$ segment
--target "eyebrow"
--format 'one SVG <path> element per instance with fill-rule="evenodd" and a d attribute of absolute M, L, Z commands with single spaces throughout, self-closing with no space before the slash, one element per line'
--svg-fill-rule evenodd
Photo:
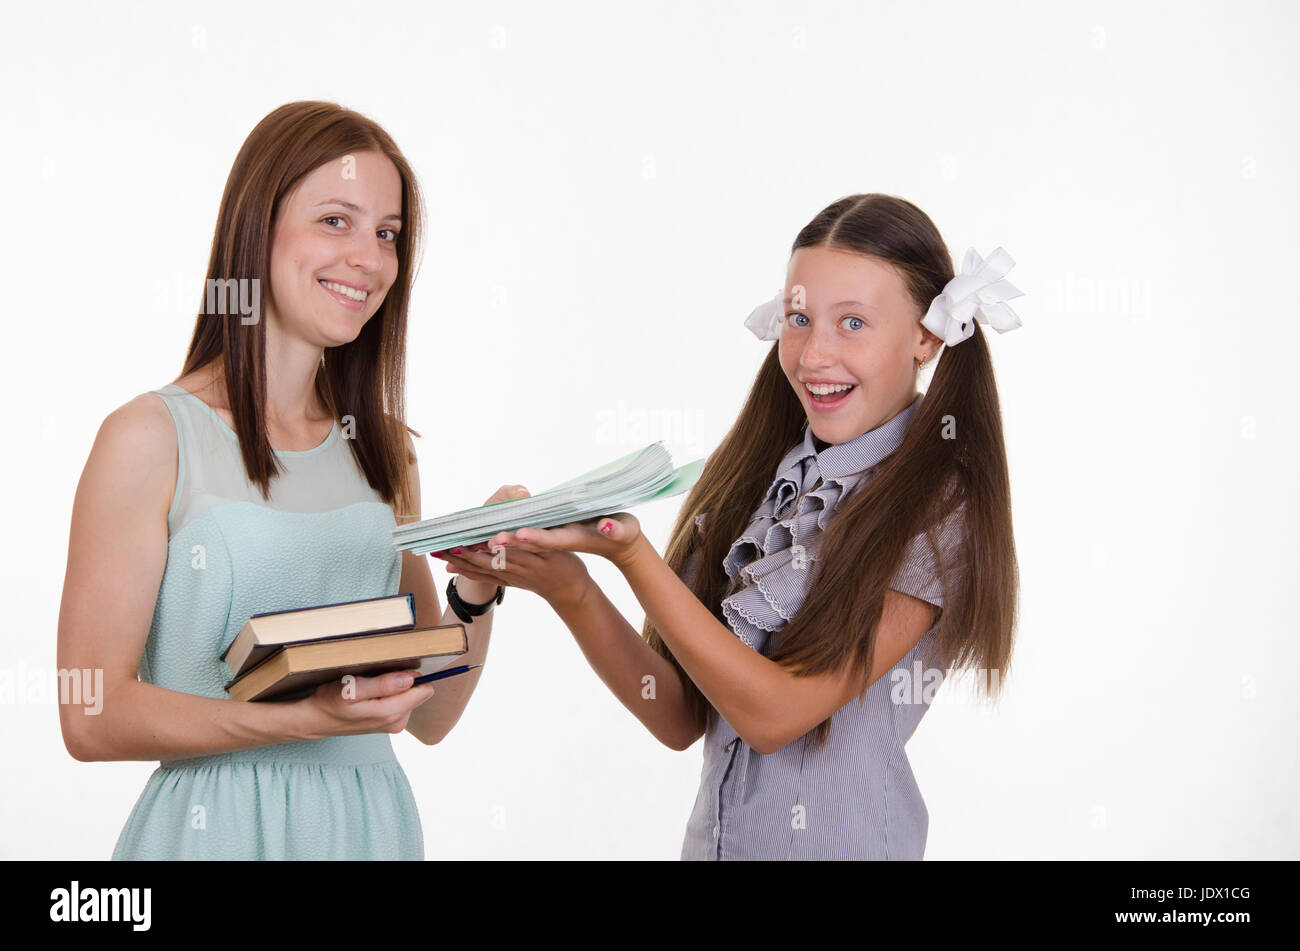
<path fill-rule="evenodd" d="M 877 307 L 857 301 L 848 300 L 835 303 L 830 307 L 835 308 L 846 306 L 855 306 L 874 311 L 879 309 Z M 788 296 L 782 300 L 787 305 L 791 305 L 792 299 Z"/>
<path fill-rule="evenodd" d="M 363 210 L 358 206 L 350 202 L 335 198 L 330 198 L 314 206 L 318 208 L 329 204 L 333 204 L 341 206 L 355 213 L 359 213 Z M 381 219 L 382 221 L 395 220 L 401 223 L 401 216 L 397 214 L 390 214 Z"/>

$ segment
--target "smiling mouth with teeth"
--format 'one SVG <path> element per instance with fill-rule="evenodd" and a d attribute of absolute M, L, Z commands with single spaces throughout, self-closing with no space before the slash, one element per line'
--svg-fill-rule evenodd
<path fill-rule="evenodd" d="M 319 283 L 324 287 L 352 300 L 360 302 L 364 302 L 368 296 L 368 292 L 362 290 L 358 290 L 345 285 L 330 281 L 320 280 Z"/>
<path fill-rule="evenodd" d="M 815 402 L 835 402 L 846 397 L 848 393 L 855 389 L 855 385 L 849 384 L 817 384 L 803 383 L 805 390 Z"/>

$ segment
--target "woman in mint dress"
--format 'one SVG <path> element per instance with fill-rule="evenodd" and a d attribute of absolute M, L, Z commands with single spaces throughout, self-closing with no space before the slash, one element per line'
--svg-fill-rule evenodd
<path fill-rule="evenodd" d="M 374 122 L 332 103 L 298 101 L 271 112 L 250 134 L 235 161 L 222 199 L 202 303 L 182 375 L 172 384 L 142 394 L 107 416 L 91 451 L 74 506 L 59 632 L 59 668 L 104 670 L 102 711 L 70 703 L 59 707 L 65 745 L 77 760 L 159 760 L 118 838 L 113 859 L 421 859 L 425 850 L 416 802 L 387 734 L 408 730 L 428 745 L 442 740 L 462 713 L 482 670 L 439 683 L 415 687 L 408 672 L 356 680 L 354 695 L 328 683 L 306 699 L 271 704 L 231 701 L 223 688 L 233 674 L 219 658 L 251 614 L 412 592 L 420 626 L 459 622 L 441 609 L 427 561 L 393 549 L 390 534 L 399 518 L 419 517 L 419 476 L 403 406 L 406 311 L 421 219 L 419 192 L 410 168 L 389 136 Z M 487 657 L 491 612 L 467 624 L 470 665 Z M 489 584 L 460 580 L 457 592 L 470 604 L 489 602 L 497 591 Z M 514 494 L 504 486 L 489 502 Z"/>

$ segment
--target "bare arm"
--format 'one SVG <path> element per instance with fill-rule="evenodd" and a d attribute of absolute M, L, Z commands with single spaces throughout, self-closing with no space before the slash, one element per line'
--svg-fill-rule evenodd
<path fill-rule="evenodd" d="M 426 702 L 412 710 L 406 729 L 428 746 L 438 743 L 450 732 L 462 715 L 478 683 L 484 667 L 431 684 L 438 698 L 436 703 Z M 442 609 L 427 557 L 403 551 L 399 591 L 414 593 L 420 626 L 429 626 L 423 618 L 440 618 L 439 624 L 463 624 L 450 607 Z M 469 649 L 458 665 L 485 664 L 496 607 L 465 625 Z M 496 585 L 462 579 L 457 582 L 459 595 L 469 603 L 484 603 L 496 594 Z M 419 471 L 413 444 L 408 433 L 409 476 L 416 516 L 421 512 Z M 511 497 L 503 486 L 488 502 Z"/>
<path fill-rule="evenodd" d="M 143 394 L 109 415 L 101 426 L 80 481 L 74 503 L 58 631 L 57 663 L 61 670 L 82 669 L 102 672 L 102 695 L 93 714 L 86 704 L 60 704 L 59 715 L 65 746 L 80 761 L 179 759 L 342 733 L 401 730 L 410 704 L 427 699 L 427 686 L 393 694 L 401 675 L 358 679 L 357 701 L 349 703 L 333 696 L 286 703 L 255 703 L 200 697 L 141 682 L 137 670 L 151 624 L 167 557 L 168 536 L 166 520 L 176 480 L 177 435 L 168 410 L 156 396 Z"/>
<path fill-rule="evenodd" d="M 459 720 L 476 688 L 484 668 L 480 668 L 430 684 L 438 698 L 436 703 L 426 702 L 412 710 L 406 729 L 426 745 L 434 745 L 443 740 Z M 463 624 L 449 607 L 441 609 L 429 566 L 424 556 L 402 552 L 403 565 L 399 591 L 415 593 L 419 626 L 431 626 L 424 618 L 440 618 L 435 624 Z M 495 609 L 475 618 L 472 623 L 464 625 L 469 648 L 457 665 L 485 664 Z M 495 586 L 482 596 L 466 582 L 461 582 L 461 594 L 467 601 L 482 603 L 495 593 Z"/>
<path fill-rule="evenodd" d="M 641 533 L 634 517 L 622 513 L 599 522 L 612 524 L 608 534 L 598 532 L 591 524 L 574 524 L 548 530 L 526 529 L 494 538 L 549 555 L 580 550 L 609 558 L 623 573 L 654 626 L 683 669 L 717 711 L 750 747 L 761 753 L 772 753 L 808 732 L 884 675 L 917 643 L 931 625 L 937 609 L 925 601 L 891 590 L 886 593 L 873 663 L 867 684 L 848 670 L 802 676 L 747 647 L 701 603 Z M 621 699 L 629 687 L 625 680 L 643 675 L 648 669 L 630 650 L 624 656 L 613 650 L 601 651 L 602 663 L 609 664 Z M 588 619 L 574 635 L 596 639 L 603 622 Z M 481 558 L 470 558 L 472 570 L 484 571 Z M 674 746 L 654 727 L 647 723 L 655 735 Z"/>
<path fill-rule="evenodd" d="M 593 669 L 624 706 L 664 745 L 679 751 L 689 748 L 703 732 L 690 715 L 684 688 L 677 671 L 669 661 L 655 652 L 610 601 L 598 585 L 591 581 L 578 601 L 552 601 L 552 606 L 573 635 Z"/>
<path fill-rule="evenodd" d="M 447 555 L 451 568 L 461 573 L 459 584 L 484 583 L 490 586 L 499 583 L 531 590 L 545 598 L 571 632 L 590 665 L 615 696 L 661 742 L 675 750 L 686 750 L 703 732 L 691 717 L 682 681 L 672 664 L 653 650 L 596 585 L 577 556 L 566 552 L 542 552 L 506 533 L 491 541 L 508 540 L 506 569 L 492 569 L 490 554 L 470 550 L 459 556 Z"/>
<path fill-rule="evenodd" d="M 708 611 L 641 535 L 639 540 L 618 564 L 660 634 L 688 675 L 747 745 L 761 753 L 772 753 L 803 735 L 864 690 L 861 679 L 847 670 L 803 677 L 747 647 Z M 881 622 L 867 687 L 883 676 L 913 648 L 933 622 L 937 608 L 914 597 L 891 590 L 886 592 Z"/>

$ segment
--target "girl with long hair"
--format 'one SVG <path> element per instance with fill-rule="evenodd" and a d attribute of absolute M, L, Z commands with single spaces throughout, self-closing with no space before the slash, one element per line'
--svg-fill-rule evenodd
<path fill-rule="evenodd" d="M 420 626 L 458 622 L 440 607 L 427 560 L 395 552 L 390 535 L 399 518 L 419 518 L 419 471 L 404 411 L 405 326 L 424 212 L 415 175 L 391 137 L 374 121 L 334 103 L 309 101 L 286 104 L 264 117 L 241 146 L 222 195 L 199 313 L 180 377 L 125 404 L 104 419 L 76 492 L 59 629 L 59 668 L 103 670 L 103 710 L 93 717 L 72 703 L 59 708 L 65 745 L 77 760 L 159 760 L 115 844 L 114 859 L 421 859 L 424 841 L 414 797 L 387 734 L 404 730 L 435 744 L 454 726 L 478 680 L 480 669 L 439 683 L 439 704 L 427 704 L 434 685 L 413 686 L 409 670 L 322 686 L 303 700 L 263 703 L 232 701 L 223 689 L 232 674 L 219 657 L 251 615 L 412 592 Z M 466 625 L 470 647 L 465 664 L 483 663 L 493 622 L 486 612 Z M 458 591 L 470 604 L 492 603 L 497 587 L 465 580 Z"/>
<path fill-rule="evenodd" d="M 921 859 L 929 816 L 904 750 L 944 676 L 955 667 L 995 674 L 980 682 L 987 696 L 997 695 L 1011 654 L 1018 583 L 1001 415 L 990 356 L 978 321 L 993 312 L 999 332 L 1019 323 L 1001 300 L 1020 293 L 999 278 L 1010 260 L 1003 252 L 977 275 L 955 275 L 948 249 L 931 219 L 915 205 L 890 195 L 865 194 L 840 199 L 819 213 L 794 240 L 780 309 L 769 324 L 761 311 L 747 323 L 772 344 L 736 423 L 708 460 L 680 513 L 662 559 L 628 513 L 558 528 L 500 533 L 484 547 L 505 546 L 507 568 L 496 571 L 487 552 L 437 553 L 459 577 L 534 590 L 550 602 L 604 682 L 662 743 L 681 751 L 705 736 L 702 779 L 681 852 L 686 859 Z M 640 637 L 591 580 L 575 551 L 600 555 L 619 567 L 647 614 Z M 927 390 L 918 396 L 917 377 L 946 342 Z"/>

